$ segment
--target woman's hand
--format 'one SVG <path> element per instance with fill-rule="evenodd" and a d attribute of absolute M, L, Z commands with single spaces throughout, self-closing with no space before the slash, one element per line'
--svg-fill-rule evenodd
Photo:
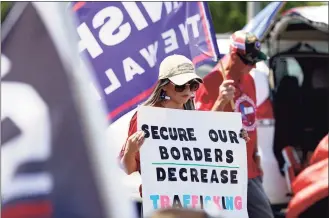
<path fill-rule="evenodd" d="M 241 129 L 240 132 L 239 136 L 241 137 L 239 138 L 243 138 L 247 143 L 250 139 L 248 135 L 248 133 L 245 129 Z"/>
<path fill-rule="evenodd" d="M 220 99 L 226 103 L 227 103 L 234 99 L 235 89 L 234 85 L 233 87 L 234 81 L 232 80 L 224 80 L 220 86 L 219 89 L 219 99 Z"/>
<path fill-rule="evenodd" d="M 141 131 L 138 131 L 133 134 L 128 138 L 125 153 L 128 154 L 136 154 L 139 150 L 143 143 L 145 138 L 144 139 L 145 134 L 144 131 L 140 130 Z"/>
<path fill-rule="evenodd" d="M 128 175 L 138 170 L 140 166 L 138 164 L 136 160 L 136 155 L 143 143 L 145 134 L 143 131 L 138 131 L 133 134 L 127 139 L 126 146 L 123 157 L 121 160 L 122 165 L 125 166 L 125 170 Z"/>

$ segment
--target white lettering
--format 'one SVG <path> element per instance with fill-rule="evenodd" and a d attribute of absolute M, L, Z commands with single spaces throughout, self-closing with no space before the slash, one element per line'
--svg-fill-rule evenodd
<path fill-rule="evenodd" d="M 141 51 L 140 49 L 140 53 L 148 63 L 150 67 L 154 67 L 156 62 L 157 52 L 158 48 L 158 44 L 157 40 L 154 44 L 150 44 L 147 48 L 148 49 L 144 48 Z"/>
<path fill-rule="evenodd" d="M 108 69 L 105 73 L 111 84 L 112 85 L 110 85 L 104 89 L 104 90 L 107 95 L 111 93 L 117 89 L 121 87 L 121 83 L 120 82 L 116 76 L 111 68 L 109 69 Z"/>
<path fill-rule="evenodd" d="M 147 27 L 148 25 L 148 24 L 142 13 L 135 2 L 122 2 L 122 3 L 135 25 L 138 30 L 141 30 Z"/>
<path fill-rule="evenodd" d="M 169 53 L 177 49 L 178 49 L 178 45 L 176 35 L 174 29 L 171 29 L 161 34 L 163 39 L 165 40 L 164 42 L 165 46 L 168 46 L 166 47 L 165 48 L 165 53 Z"/>
<path fill-rule="evenodd" d="M 187 45 L 189 41 L 189 37 L 188 32 L 187 25 L 183 24 L 179 24 L 179 28 L 181 32 L 182 36 L 184 40 L 185 45 Z"/>
<path fill-rule="evenodd" d="M 180 7 L 183 3 L 181 2 L 174 1 L 173 3 L 172 1 L 174 9 L 176 9 Z"/>
<path fill-rule="evenodd" d="M 169 14 L 172 10 L 173 6 L 172 8 L 173 3 L 171 2 L 163 2 L 165 5 L 167 14 Z"/>
<path fill-rule="evenodd" d="M 122 42 L 130 35 L 131 31 L 131 27 L 129 23 L 127 22 L 123 24 L 122 25 L 123 19 L 123 14 L 121 10 L 119 8 L 111 6 L 112 7 L 107 7 L 98 12 L 93 19 L 93 25 L 95 29 L 96 29 L 101 26 L 102 26 L 99 32 L 99 37 L 104 44 L 110 46 L 116 45 Z M 110 19 L 105 23 L 104 23 L 106 18 Z M 116 35 L 114 32 L 117 31 Z"/>
<path fill-rule="evenodd" d="M 48 194 L 52 191 L 54 183 L 52 176 L 49 172 L 42 171 L 18 174 L 17 171 L 22 167 L 30 163 L 47 161 L 51 154 L 51 123 L 49 109 L 46 103 L 41 97 L 39 93 L 29 84 L 16 81 L 11 82 L 2 80 L 1 85 L 2 92 L 1 95 L 1 122 L 7 118 L 11 120 L 21 132 L 10 140 L 3 142 L 1 149 L 1 194 L 2 204 L 14 199 L 28 197 L 32 193 L 36 195 L 43 194 Z M 1 54 L 1 60 L 6 66 L 1 66 L 1 70 L 5 70 L 4 74 L 11 73 L 11 61 Z M 21 106 L 17 107 L 18 102 Z"/>
<path fill-rule="evenodd" d="M 88 27 L 85 23 L 82 23 L 77 29 L 79 35 L 81 40 L 80 40 L 78 45 L 79 47 L 79 52 L 83 52 L 86 48 L 92 58 L 96 58 L 98 56 L 103 53 L 103 51 L 101 47 L 98 43 L 96 39 Z"/>
<path fill-rule="evenodd" d="M 152 21 L 154 23 L 160 20 L 161 18 L 162 13 L 163 3 L 165 3 L 166 11 L 168 15 L 172 10 L 172 3 L 170 2 L 142 2 L 143 5 L 148 14 Z"/>
<path fill-rule="evenodd" d="M 187 18 L 186 23 L 191 25 L 192 26 L 193 34 L 194 38 L 195 38 L 199 37 L 198 22 L 199 20 L 200 22 L 200 15 L 198 14 L 195 15 Z"/>
<path fill-rule="evenodd" d="M 132 58 L 128 57 L 127 58 L 123 60 L 123 66 L 126 79 L 127 82 L 131 81 L 136 73 L 140 75 L 144 73 L 145 71 L 142 67 L 135 62 Z"/>

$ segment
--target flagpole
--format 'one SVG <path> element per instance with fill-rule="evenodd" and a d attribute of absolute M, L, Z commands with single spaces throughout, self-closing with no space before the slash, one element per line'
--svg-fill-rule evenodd
<path fill-rule="evenodd" d="M 224 67 L 223 66 L 222 59 L 219 60 L 219 61 L 221 69 L 222 75 L 224 80 L 227 80 L 227 78 Z M 234 112 L 235 108 L 235 105 L 234 100 L 230 100 L 230 104 Z"/>

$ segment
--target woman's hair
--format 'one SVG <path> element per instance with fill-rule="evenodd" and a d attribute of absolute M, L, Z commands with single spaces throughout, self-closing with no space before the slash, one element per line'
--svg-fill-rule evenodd
<path fill-rule="evenodd" d="M 147 106 L 153 106 L 157 103 L 161 101 L 163 101 L 164 100 L 160 98 L 161 93 L 163 89 L 162 88 L 169 83 L 169 80 L 167 79 L 162 79 L 157 82 L 156 86 L 150 96 L 142 105 Z M 184 109 L 187 110 L 195 110 L 195 106 L 193 100 L 191 99 L 189 99 L 187 103 L 184 104 Z"/>

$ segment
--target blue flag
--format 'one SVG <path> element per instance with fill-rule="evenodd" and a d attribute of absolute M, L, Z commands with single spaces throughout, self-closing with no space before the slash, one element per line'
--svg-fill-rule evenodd
<path fill-rule="evenodd" d="M 78 20 L 77 30 L 80 37 L 80 51 L 90 59 L 101 88 L 97 90 L 91 85 L 99 99 L 105 100 L 107 107 L 108 119 L 114 121 L 133 109 L 150 95 L 158 77 L 158 71 L 160 63 L 166 56 L 174 54 L 182 54 L 191 59 L 197 67 L 208 61 L 216 61 L 219 55 L 209 11 L 206 3 L 200 2 L 79 2 L 74 4 L 72 8 L 76 13 Z"/>

